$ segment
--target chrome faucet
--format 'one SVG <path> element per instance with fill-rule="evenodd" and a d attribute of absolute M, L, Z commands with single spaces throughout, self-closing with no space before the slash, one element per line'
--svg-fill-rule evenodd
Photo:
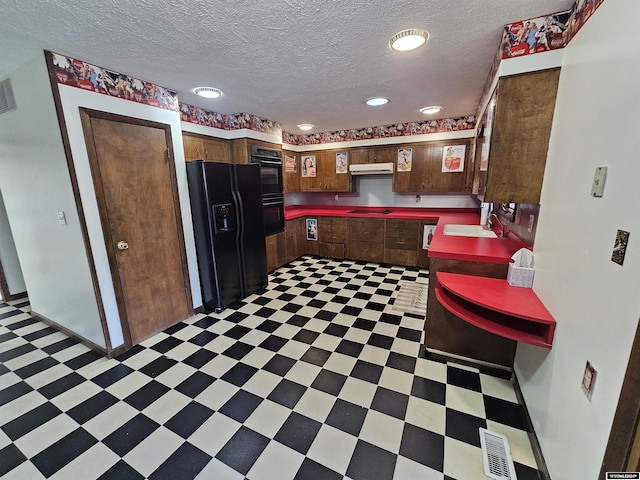
<path fill-rule="evenodd" d="M 499 237 L 501 238 L 505 237 L 508 232 L 507 227 L 499 218 L 497 214 L 493 213 L 492 212 L 489 216 L 488 221 L 489 229 L 493 231 L 494 223 L 494 216 L 495 218 L 495 222 L 500 226 Z"/>

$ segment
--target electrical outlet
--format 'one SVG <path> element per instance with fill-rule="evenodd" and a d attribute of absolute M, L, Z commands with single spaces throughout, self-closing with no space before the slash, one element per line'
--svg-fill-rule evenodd
<path fill-rule="evenodd" d="M 66 218 L 64 211 L 58 211 L 57 214 L 57 216 L 59 224 L 64 225 L 68 224 L 67 223 Z"/>
<path fill-rule="evenodd" d="M 616 238 L 611 259 L 614 262 L 620 265 L 623 265 L 625 255 L 628 244 L 630 233 L 626 231 L 621 230 L 617 230 Z"/>
<path fill-rule="evenodd" d="M 596 369 L 593 367 L 589 361 L 587 361 L 583 375 L 581 387 L 583 391 L 589 400 L 591 400 L 595 384 L 597 373 Z"/>

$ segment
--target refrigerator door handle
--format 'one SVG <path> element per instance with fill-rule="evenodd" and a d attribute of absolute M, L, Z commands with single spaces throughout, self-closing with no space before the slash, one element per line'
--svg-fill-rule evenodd
<path fill-rule="evenodd" d="M 242 198 L 240 194 L 236 189 L 231 192 L 235 204 L 236 210 L 237 225 L 236 234 L 236 242 L 238 249 L 238 260 L 240 272 L 244 272 L 246 263 L 245 258 L 245 253 L 242 247 L 244 234 L 244 215 Z M 246 292 L 246 284 L 244 276 L 242 274 L 240 284 L 242 298 L 244 297 Z M 237 186 L 234 181 L 234 188 Z"/>

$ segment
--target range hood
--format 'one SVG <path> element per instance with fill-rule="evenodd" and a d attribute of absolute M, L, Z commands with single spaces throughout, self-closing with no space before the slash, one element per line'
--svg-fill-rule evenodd
<path fill-rule="evenodd" d="M 392 174 L 394 163 L 371 163 L 369 164 L 353 164 L 349 165 L 349 170 L 352 175 L 368 175 L 375 174 L 379 175 L 384 174 Z"/>

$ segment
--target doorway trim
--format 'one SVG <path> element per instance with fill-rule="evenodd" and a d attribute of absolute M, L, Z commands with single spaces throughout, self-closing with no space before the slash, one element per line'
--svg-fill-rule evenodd
<path fill-rule="evenodd" d="M 92 118 L 154 128 L 164 131 L 167 150 L 167 159 L 174 211 L 176 215 L 177 233 L 187 309 L 190 315 L 194 314 L 192 295 L 187 262 L 183 225 L 174 158 L 171 131 L 171 125 L 87 108 L 80 107 L 80 114 L 83 131 L 101 224 L 116 300 L 122 330 L 125 343 L 123 350 L 127 350 L 133 346 L 132 338 L 126 309 L 125 298 L 118 270 L 118 266 L 116 258 L 115 241 L 110 230 L 108 213 L 97 154 L 93 137 Z"/>
<path fill-rule="evenodd" d="M 60 131 L 64 152 L 78 216 L 79 224 L 81 230 L 91 278 L 97 307 L 106 347 L 104 350 L 100 346 L 100 350 L 105 352 L 108 356 L 112 356 L 113 348 L 107 322 L 99 284 L 85 218 L 84 208 L 81 200 L 79 185 L 77 177 L 63 108 L 54 66 L 52 52 L 45 50 L 44 54 Z M 86 339 L 82 340 L 93 349 L 93 343 Z M 119 352 L 122 347 L 118 347 Z"/>
<path fill-rule="evenodd" d="M 635 335 L 617 407 L 602 464 L 599 478 L 605 478 L 605 472 L 623 472 L 632 467 L 632 471 L 636 471 L 637 465 L 629 465 L 630 460 L 633 460 L 632 453 L 636 453 L 634 462 L 638 462 L 637 452 L 634 452 L 634 442 L 638 436 L 640 423 L 640 322 Z"/>

